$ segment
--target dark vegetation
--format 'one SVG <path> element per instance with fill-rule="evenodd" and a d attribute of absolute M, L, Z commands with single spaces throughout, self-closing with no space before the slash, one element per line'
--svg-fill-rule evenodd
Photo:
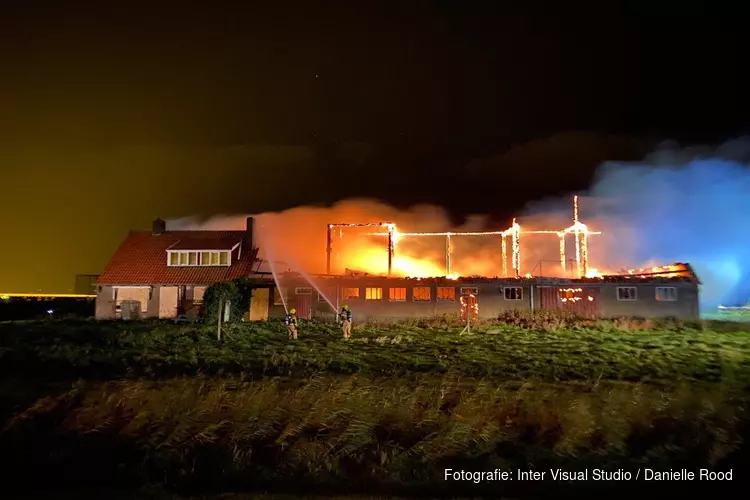
<path fill-rule="evenodd" d="M 5 297 L 0 294 L 0 321 L 36 320 L 47 319 L 51 316 L 48 311 L 53 311 L 52 316 L 56 318 L 80 318 L 93 317 L 95 312 L 95 303 L 93 298 L 65 298 Z"/>
<path fill-rule="evenodd" d="M 333 494 L 355 492 L 418 495 L 509 495 L 516 498 L 542 494 L 602 495 L 604 487 L 624 492 L 638 483 L 492 483 L 445 482 L 444 468 L 469 470 L 565 468 L 569 470 L 633 468 L 734 470 L 735 484 L 748 460 L 743 441 L 750 438 L 747 413 L 750 382 L 750 336 L 741 322 L 693 324 L 628 320 L 594 322 L 569 316 L 512 314 L 463 336 L 452 318 L 422 319 L 398 325 L 373 324 L 356 327 L 352 341 L 344 341 L 333 325 L 303 323 L 299 342 L 288 342 L 281 322 L 225 324 L 226 339 L 218 344 L 214 325 L 178 325 L 157 321 L 130 322 L 64 321 L 0 323 L 0 414 L 2 421 L 0 447 L 14 458 L 4 470 L 10 484 L 22 489 L 36 486 L 40 475 L 53 486 L 158 487 L 175 494 L 265 490 Z M 666 492 L 705 487 L 694 483 L 669 483 Z M 652 483 L 647 488 L 651 494 L 659 487 Z"/>

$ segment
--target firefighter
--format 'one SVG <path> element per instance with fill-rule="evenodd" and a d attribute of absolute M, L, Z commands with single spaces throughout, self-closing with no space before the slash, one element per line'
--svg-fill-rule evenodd
<path fill-rule="evenodd" d="M 298 319 L 296 315 L 296 309 L 292 308 L 285 317 L 285 323 L 287 327 L 288 337 L 290 340 L 294 339 L 295 341 L 298 337 Z"/>
<path fill-rule="evenodd" d="M 351 334 L 352 317 L 352 313 L 349 308 L 348 305 L 344 304 L 341 309 L 341 311 L 339 314 L 339 323 L 342 329 L 344 339 L 350 338 Z"/>

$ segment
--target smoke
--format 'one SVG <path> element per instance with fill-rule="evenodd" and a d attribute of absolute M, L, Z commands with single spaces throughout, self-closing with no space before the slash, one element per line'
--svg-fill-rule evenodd
<path fill-rule="evenodd" d="M 446 211 L 436 206 L 419 205 L 403 211 L 377 201 L 365 199 L 353 199 L 340 202 L 331 207 L 300 207 L 276 213 L 255 214 L 255 236 L 260 253 L 260 258 L 285 263 L 294 268 L 301 268 L 311 273 L 326 273 L 326 232 L 328 224 L 349 223 L 395 223 L 399 232 L 479 231 L 486 227 L 486 216 L 472 216 L 461 226 L 452 226 Z M 345 269 L 381 274 L 388 272 L 387 229 L 378 227 L 336 227 L 333 232 L 331 268 L 332 273 L 343 273 Z M 446 274 L 445 253 L 445 236 L 403 237 L 396 241 L 392 274 L 403 276 L 441 276 Z M 486 238 L 479 237 L 470 242 L 455 239 L 452 243 L 454 262 L 451 272 L 466 275 L 501 275 L 500 237 Z M 188 218 L 168 221 L 168 229 L 237 230 L 245 229 L 245 215 L 239 216 L 222 216 L 203 221 Z"/>
<path fill-rule="evenodd" d="M 581 197 L 580 217 L 590 230 L 601 230 L 603 235 L 591 236 L 589 245 L 591 265 L 613 271 L 626 267 L 644 267 L 682 262 L 691 263 L 702 282 L 701 304 L 703 309 L 712 309 L 721 304 L 734 305 L 745 304 L 750 298 L 750 187 L 750 141 L 741 138 L 716 148 L 694 147 L 681 149 L 672 143 L 665 143 L 654 153 L 637 163 L 605 163 L 598 170 L 589 192 Z M 522 219 L 526 225 L 557 219 L 570 212 L 570 200 L 544 200 L 527 206 Z"/>
<path fill-rule="evenodd" d="M 691 262 L 703 284 L 701 302 L 703 308 L 744 303 L 750 298 L 750 238 L 747 233 L 750 222 L 750 141 L 742 139 L 715 148 L 701 147 L 681 148 L 668 142 L 640 162 L 601 164 L 589 190 L 579 195 L 580 219 L 591 230 L 603 233 L 589 236 L 589 267 L 604 273 L 616 273 L 625 268 L 646 267 L 682 262 Z M 453 226 L 445 211 L 437 207 L 422 205 L 403 211 L 373 200 L 351 199 L 329 207 L 300 207 L 276 213 L 256 214 L 256 239 L 262 259 L 284 262 L 312 273 L 323 273 L 326 269 L 326 226 L 333 223 L 396 223 L 399 232 L 454 232 L 503 230 L 507 227 L 488 227 L 487 218 L 481 215 L 470 217 L 463 226 Z M 387 272 L 386 229 L 347 227 L 334 229 L 332 272 L 340 273 L 347 269 L 383 274 Z M 451 272 L 461 275 L 501 276 L 503 271 L 501 236 L 457 236 L 452 238 Z M 445 236 L 418 237 L 404 236 L 397 240 L 393 270 L 396 276 L 434 276 L 446 274 Z M 575 248 L 572 234 L 566 238 L 567 269 L 560 266 L 559 239 L 556 234 L 521 234 L 521 273 L 550 276 L 575 275 Z M 518 215 L 522 231 L 542 230 L 560 231 L 573 223 L 572 195 L 529 203 Z M 183 219 L 168 222 L 168 229 L 244 229 L 246 217 L 242 216 L 217 217 L 206 221 Z M 507 237 L 507 270 L 511 273 L 512 243 Z"/>

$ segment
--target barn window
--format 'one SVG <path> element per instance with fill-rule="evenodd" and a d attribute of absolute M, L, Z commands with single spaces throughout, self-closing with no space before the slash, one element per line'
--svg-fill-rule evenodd
<path fill-rule="evenodd" d="M 523 289 L 520 287 L 504 287 L 504 296 L 505 300 L 522 300 L 523 296 Z"/>
<path fill-rule="evenodd" d="M 359 288 L 343 288 L 342 293 L 343 300 L 358 299 L 360 295 L 359 291 L 360 292 Z"/>
<path fill-rule="evenodd" d="M 197 286 L 193 288 L 193 299 L 196 304 L 199 304 L 203 302 L 203 298 L 206 290 L 206 287 L 199 287 Z"/>
<path fill-rule="evenodd" d="M 479 291 L 479 289 L 475 287 L 463 287 L 460 289 L 461 295 L 470 295 L 468 294 L 478 295 Z"/>
<path fill-rule="evenodd" d="M 295 290 L 295 295 L 312 295 L 312 287 L 296 287 Z"/>
<path fill-rule="evenodd" d="M 617 287 L 617 301 L 635 301 L 637 298 L 637 291 L 636 287 Z"/>
<path fill-rule="evenodd" d="M 437 301 L 440 302 L 455 301 L 455 287 L 437 287 Z"/>
<path fill-rule="evenodd" d="M 389 288 L 389 301 L 406 301 L 406 288 Z"/>
<path fill-rule="evenodd" d="M 677 287 L 656 287 L 656 301 L 677 301 Z"/>
<path fill-rule="evenodd" d="M 284 301 L 282 296 L 282 292 L 280 288 L 276 287 L 275 286 L 274 291 L 273 305 L 284 305 Z"/>
<path fill-rule="evenodd" d="M 413 287 L 413 301 L 431 302 L 431 291 L 430 287 Z"/>
<path fill-rule="evenodd" d="M 382 288 L 366 288 L 365 291 L 365 300 L 382 300 Z"/>

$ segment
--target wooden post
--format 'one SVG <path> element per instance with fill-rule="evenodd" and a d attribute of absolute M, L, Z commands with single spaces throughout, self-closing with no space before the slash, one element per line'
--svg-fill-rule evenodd
<path fill-rule="evenodd" d="M 332 246 L 332 227 L 333 227 L 330 223 L 327 227 L 327 233 L 326 256 L 326 274 L 331 274 L 331 268 Z"/>
<path fill-rule="evenodd" d="M 217 314 L 218 320 L 217 325 L 218 323 L 217 332 L 217 340 L 221 342 L 221 326 L 223 309 L 222 308 L 223 303 L 223 299 L 220 299 Z"/>

